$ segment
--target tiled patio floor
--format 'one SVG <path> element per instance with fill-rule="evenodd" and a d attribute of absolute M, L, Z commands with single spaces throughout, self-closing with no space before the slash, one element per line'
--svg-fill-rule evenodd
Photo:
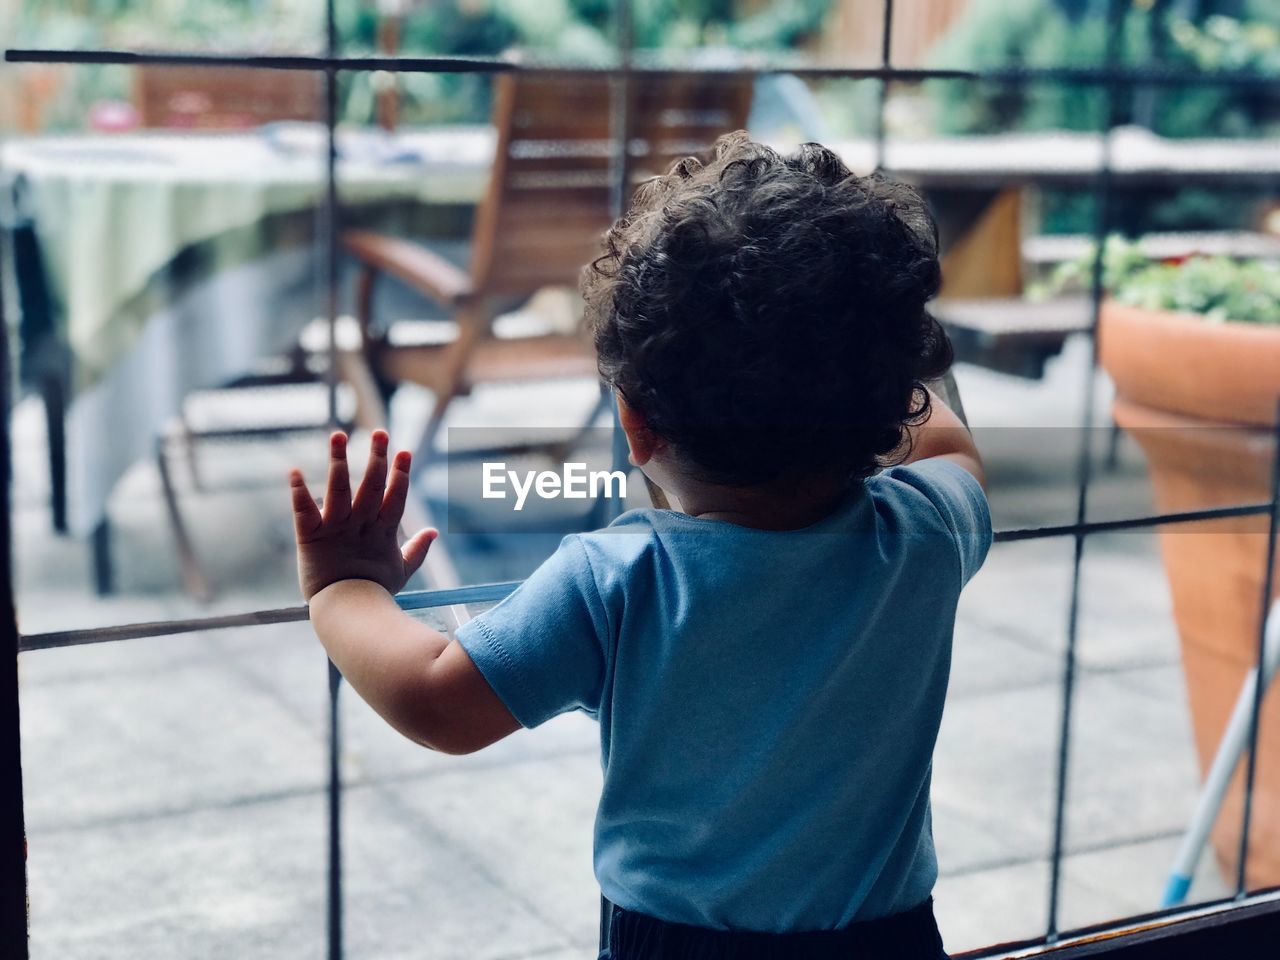
<path fill-rule="evenodd" d="M 22 658 L 24 757 L 29 832 L 33 954 L 39 960 L 182 958 L 311 958 L 322 955 L 325 924 L 325 670 L 323 656 L 303 624 L 32 653 Z M 344 701 L 347 948 L 350 959 L 593 957 L 598 902 L 590 867 L 590 827 L 599 773 L 594 725 L 571 715 L 464 759 L 437 756 L 402 741 L 349 692 Z M 1036 935 L 1043 929 L 1071 543 L 1066 539 L 997 546 L 962 602 L 951 691 L 935 763 L 935 831 L 942 874 L 935 899 L 947 946 L 954 951 Z M 1102 535 L 1088 542 L 1061 921 L 1066 928 L 1154 909 L 1196 793 L 1196 772 L 1168 594 L 1151 533 Z M 85 546 L 49 537 L 39 410 L 18 410 L 16 495 L 21 617 L 25 631 L 180 616 L 198 612 L 181 593 L 154 470 L 144 463 L 128 476 L 112 502 L 119 591 L 106 601 L 91 597 Z M 314 474 L 322 465 L 323 444 L 306 437 L 281 443 L 202 448 L 205 488 L 182 493 L 195 541 L 220 592 L 208 613 L 295 603 L 283 470 L 296 458 Z M 969 369 L 960 371 L 961 392 L 987 452 L 997 527 L 1067 520 L 1074 510 L 1072 432 L 1083 381 L 1084 345 L 1076 342 L 1043 383 L 1028 384 Z M 550 387 L 536 397 L 477 393 L 469 415 L 484 420 L 536 405 L 553 410 L 590 406 L 592 386 Z M 1124 448 L 1119 468 L 1101 476 L 1095 502 L 1109 514 L 1148 508 L 1138 455 Z M 1192 894 L 1205 900 L 1226 890 L 1207 855 Z M 407 394 L 395 414 L 406 426 L 421 411 Z"/>

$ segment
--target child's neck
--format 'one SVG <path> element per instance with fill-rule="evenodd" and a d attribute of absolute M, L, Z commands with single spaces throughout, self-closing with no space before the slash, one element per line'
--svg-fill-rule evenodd
<path fill-rule="evenodd" d="M 763 484 L 745 487 L 711 484 L 684 477 L 669 477 L 666 484 L 677 499 L 683 512 L 702 519 L 716 519 L 751 528 L 766 530 L 791 530 L 811 526 L 835 511 L 848 493 L 850 481 L 841 471 L 820 474 L 787 474 Z"/>

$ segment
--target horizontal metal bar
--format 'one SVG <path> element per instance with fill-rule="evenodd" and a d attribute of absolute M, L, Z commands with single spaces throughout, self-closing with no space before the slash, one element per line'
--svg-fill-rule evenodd
<path fill-rule="evenodd" d="M 157 621 L 21 635 L 19 639 L 19 652 L 29 652 L 71 646 L 253 626 L 305 621 L 309 618 L 309 610 L 304 604 L 290 607 L 216 616 L 165 621 Z M 519 585 L 519 580 L 438 590 L 412 591 L 397 595 L 396 600 L 402 609 L 409 611 L 472 603 L 495 602 L 506 597 Z"/>
<path fill-rule="evenodd" d="M 89 644 L 183 634 L 193 632 L 307 620 L 308 611 L 305 605 L 227 615 L 126 624 L 21 635 L 19 639 L 19 653 Z"/>
<path fill-rule="evenodd" d="M 19 643 L 20 653 L 71 646 L 271 624 L 302 621 L 308 618 L 307 606 L 298 606 L 208 617 L 149 622 L 21 635 Z M 1263 515 L 1271 510 L 1270 502 L 1163 514 L 1125 519 L 995 531 L 994 542 L 1012 542 L 1149 528 L 1166 525 Z M 404 610 L 418 610 L 464 604 L 499 601 L 519 586 L 519 580 L 437 590 L 407 592 L 397 596 L 397 602 Z"/>
<path fill-rule="evenodd" d="M 29 49 L 7 49 L 3 58 L 9 63 L 109 64 L 139 66 L 243 67 L 254 69 L 300 71 L 384 71 L 445 73 L 504 72 L 515 68 L 510 60 L 487 57 L 456 56 L 440 57 L 333 57 L 306 55 L 208 54 L 105 50 Z"/>
<path fill-rule="evenodd" d="M 222 67 L 239 67 L 274 70 L 313 70 L 459 73 L 516 71 L 551 75 L 588 73 L 617 77 L 677 72 L 734 75 L 794 74 L 803 77 L 881 80 L 913 83 L 928 80 L 962 80 L 1008 84 L 1051 82 L 1079 85 L 1152 86 L 1214 85 L 1253 88 L 1280 96 L 1280 77 L 1253 71 L 1197 71 L 1156 67 L 1011 67 L 976 70 L 957 68 L 911 68 L 887 66 L 845 66 L 818 63 L 768 62 L 753 59 L 740 63 L 671 66 L 657 63 L 575 64 L 474 56 L 410 57 L 328 57 L 316 55 L 203 54 L 196 53 L 16 48 L 5 50 L 4 59 L 12 63 L 42 63 Z"/>
<path fill-rule="evenodd" d="M 1184 924 L 1184 929 L 1193 930 L 1216 925 L 1239 915 L 1238 910 L 1271 914 L 1280 910 L 1280 891 L 1273 889 L 1256 893 L 1242 901 L 1234 896 L 1203 901 L 1192 906 L 1182 905 L 1063 931 L 1052 944 L 1042 937 L 995 944 L 952 955 L 952 960 L 999 960 L 1012 957 L 1027 960 L 1034 957 L 1081 956 L 1076 950 L 1093 945 L 1103 954 L 1105 946 L 1118 947 L 1129 938 L 1142 941 L 1161 930 L 1167 931 L 1175 924 Z M 1179 956 L 1176 950 L 1171 947 L 1169 956 Z"/>
<path fill-rule="evenodd" d="M 1168 513 L 1143 517 L 1035 527 L 1009 529 L 995 532 L 992 539 L 996 542 L 1011 542 L 1067 536 L 1112 532 L 1202 521 L 1207 521 L 1270 514 L 1271 502 Z"/>

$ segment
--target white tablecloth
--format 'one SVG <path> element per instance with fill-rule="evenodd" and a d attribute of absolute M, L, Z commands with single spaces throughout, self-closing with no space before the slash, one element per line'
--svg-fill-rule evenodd
<path fill-rule="evenodd" d="M 179 410 L 186 393 L 225 382 L 250 370 L 256 360 L 285 350 L 304 324 L 325 309 L 319 282 L 320 247 L 310 229 L 278 249 L 251 242 L 234 247 L 273 215 L 314 211 L 322 201 L 325 180 L 323 130 L 309 125 L 288 125 L 253 134 L 147 134 L 11 140 L 0 150 L 0 179 L 22 178 L 53 296 L 60 306 L 58 335 L 71 347 L 73 393 L 67 414 L 68 522 L 73 533 L 86 534 L 103 518 L 111 489 L 130 464 L 153 453 L 155 437 Z M 483 193 L 495 139 L 487 126 L 402 133 L 390 138 L 365 134 L 340 138 L 340 200 L 346 208 L 374 202 L 472 203 Z M 232 239 L 214 274 L 175 296 L 136 300 L 183 250 Z"/>

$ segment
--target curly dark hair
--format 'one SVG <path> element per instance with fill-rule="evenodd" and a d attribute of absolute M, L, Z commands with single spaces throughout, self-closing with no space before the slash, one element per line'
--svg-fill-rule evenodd
<path fill-rule="evenodd" d="M 925 307 L 940 286 L 936 228 L 918 192 L 879 176 L 855 176 L 830 149 L 811 142 L 784 156 L 738 132 L 720 138 L 705 161 L 689 157 L 641 187 L 630 211 L 606 233 L 604 254 L 584 271 L 582 285 L 603 376 L 672 448 L 682 466 L 700 479 L 735 485 L 766 483 L 784 473 L 847 470 L 852 477 L 864 477 L 907 450 L 906 426 L 928 418 L 930 398 L 922 383 L 944 373 L 954 358 L 949 338 Z"/>

